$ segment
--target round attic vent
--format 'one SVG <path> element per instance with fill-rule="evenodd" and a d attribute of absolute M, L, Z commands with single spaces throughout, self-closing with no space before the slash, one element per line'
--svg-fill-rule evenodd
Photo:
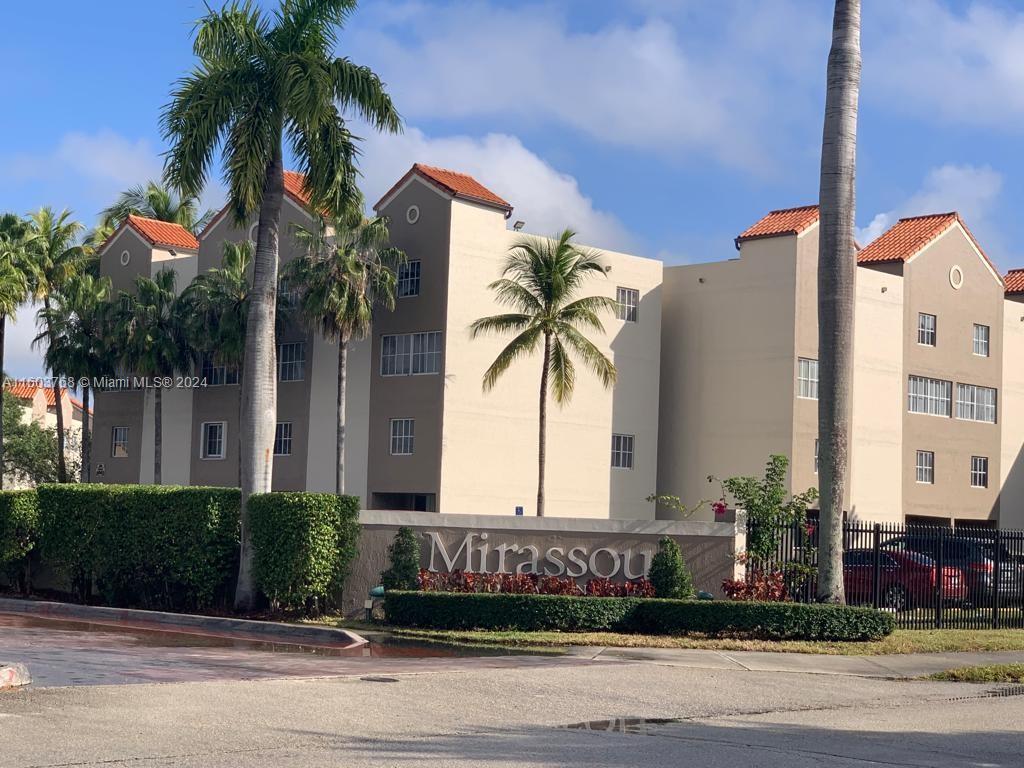
<path fill-rule="evenodd" d="M 248 233 L 248 240 L 255 244 L 257 237 L 258 221 L 250 226 Z"/>
<path fill-rule="evenodd" d="M 120 256 L 120 262 L 122 266 L 126 266 L 129 264 L 131 255 L 128 250 L 123 250 Z"/>
<path fill-rule="evenodd" d="M 406 212 L 406 219 L 409 224 L 414 224 L 418 222 L 420 215 L 420 211 L 417 205 L 411 205 Z"/>
<path fill-rule="evenodd" d="M 957 264 L 951 267 L 949 274 L 949 281 L 951 286 L 954 290 L 958 290 L 963 286 L 964 278 L 962 270 Z"/>

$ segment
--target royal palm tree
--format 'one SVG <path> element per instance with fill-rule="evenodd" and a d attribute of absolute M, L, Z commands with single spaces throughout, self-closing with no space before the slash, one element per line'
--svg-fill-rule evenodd
<path fill-rule="evenodd" d="M 547 401 L 549 389 L 556 403 L 563 406 L 572 396 L 576 379 L 573 355 L 595 373 L 605 388 L 611 388 L 616 378 L 615 366 L 581 331 L 585 329 L 604 333 L 599 313 L 614 310 L 618 304 L 610 298 L 602 296 L 577 297 L 588 277 L 607 274 L 598 252 L 582 248 L 572 242 L 575 233 L 567 229 L 554 239 L 528 237 L 520 239 L 510 250 L 500 279 L 490 285 L 499 303 L 512 308 L 515 312 L 482 318 L 473 323 L 470 330 L 473 338 L 485 333 L 512 333 L 516 334 L 483 375 L 483 389 L 491 390 L 514 361 L 543 349 L 540 386 L 537 515 L 544 515 L 544 496 Z"/>
<path fill-rule="evenodd" d="M 88 258 L 86 250 L 79 242 L 83 228 L 80 223 L 71 219 L 71 214 L 67 209 L 58 214 L 48 206 L 30 215 L 30 232 L 31 242 L 27 252 L 26 268 L 31 298 L 42 303 L 42 307 L 37 316 L 43 331 L 42 339 L 48 349 L 56 343 L 56 331 L 49 322 L 52 297 L 85 268 Z M 56 406 L 56 426 L 58 449 L 58 478 L 60 482 L 67 482 L 66 458 L 64 452 L 65 440 L 60 380 L 63 371 L 47 368 L 54 380 L 52 384 Z"/>
<path fill-rule="evenodd" d="M 79 381 L 82 394 L 83 411 L 80 482 L 91 482 L 91 448 L 92 436 L 89 412 L 93 380 L 115 374 L 111 344 L 113 307 L 109 300 L 112 293 L 110 278 L 97 278 L 88 274 L 80 274 L 71 279 L 61 290 L 53 295 L 50 309 L 45 312 L 45 325 L 55 331 L 55 341 L 45 352 L 47 366 Z M 44 340 L 45 332 L 36 339 Z"/>
<path fill-rule="evenodd" d="M 141 184 L 122 192 L 114 203 L 102 212 L 100 225 L 96 232 L 112 232 L 124 222 L 128 215 L 136 215 L 161 221 L 178 224 L 198 235 L 215 214 L 212 210 L 200 213 L 198 196 L 180 196 L 166 186 L 150 179 L 146 184 Z"/>
<path fill-rule="evenodd" d="M 18 307 L 28 299 L 28 283 L 25 272 L 25 265 L 30 238 L 28 225 L 21 217 L 11 213 L 0 214 L 0 391 L 3 386 L 3 369 L 6 322 L 8 318 L 15 318 Z M 0 468 L 3 464 L 3 403 L 0 397 Z M 0 489 L 3 489 L 3 473 L 0 469 Z"/>
<path fill-rule="evenodd" d="M 818 599 L 824 602 L 844 603 L 842 552 L 843 546 L 843 503 L 847 480 L 853 361 L 854 302 L 856 259 L 854 232 L 857 112 L 861 69 L 859 0 L 836 0 L 832 41 L 827 67 L 827 87 L 821 161 L 818 286 L 819 356 L 820 516 Z"/>
<path fill-rule="evenodd" d="M 388 219 L 381 217 L 365 220 L 361 205 L 353 205 L 348 213 L 335 219 L 328 228 L 322 228 L 320 232 L 300 231 L 297 239 L 307 244 L 307 254 L 291 262 L 284 270 L 285 278 L 297 294 L 299 314 L 310 327 L 338 344 L 336 422 L 336 494 L 344 493 L 344 457 L 347 360 L 348 346 L 351 341 L 365 338 L 370 329 L 375 308 L 394 309 L 398 265 L 406 258 L 400 250 L 389 246 Z M 323 237 L 324 231 L 330 231 L 330 237 Z"/>
<path fill-rule="evenodd" d="M 188 370 L 191 355 L 185 334 L 175 289 L 176 275 L 172 269 L 160 269 L 153 278 L 136 276 L 134 294 L 122 292 L 116 336 L 121 362 L 132 374 L 151 379 L 171 378 Z M 154 484 L 162 484 L 162 417 L 163 387 L 157 381 L 152 388 L 154 395 Z"/>
<path fill-rule="evenodd" d="M 247 499 L 251 493 L 269 491 L 272 474 L 272 451 L 276 422 L 276 374 L 274 336 L 280 222 L 283 197 L 283 143 L 286 138 L 300 171 L 305 173 L 305 189 L 313 211 L 344 211 L 355 196 L 355 142 L 341 114 L 350 107 L 378 130 L 399 131 L 401 119 L 376 74 L 334 54 L 338 29 L 356 6 L 355 0 L 281 0 L 276 10 L 270 15 L 248 3 L 233 3 L 207 13 L 197 24 L 192 48 L 199 62 L 192 73 L 180 80 L 162 117 L 163 132 L 170 145 L 165 171 L 168 183 L 186 196 L 200 195 L 219 147 L 234 218 L 241 223 L 258 214 L 252 300 L 249 313 L 242 383 L 242 418 L 243 455 L 240 564 L 235 603 L 239 609 L 250 609 L 255 599 Z"/>

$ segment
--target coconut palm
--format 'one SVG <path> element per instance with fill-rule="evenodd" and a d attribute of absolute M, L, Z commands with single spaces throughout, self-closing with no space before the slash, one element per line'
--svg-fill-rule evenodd
<path fill-rule="evenodd" d="M 190 355 L 175 289 L 176 275 L 172 269 L 160 269 L 153 278 L 136 276 L 134 294 L 125 292 L 120 293 L 120 307 L 116 336 L 120 361 L 132 374 L 151 379 L 171 378 L 188 370 Z M 163 388 L 158 381 L 152 388 L 154 395 L 154 483 L 162 484 L 162 416 Z"/>
<path fill-rule="evenodd" d="M 29 227 L 23 218 L 11 213 L 0 214 L 0 389 L 2 387 L 6 322 L 8 318 L 14 319 L 19 306 L 28 299 L 28 283 L 25 273 L 25 264 L 29 242 Z M 3 403 L 0 397 L 0 468 L 3 466 Z M 3 486 L 3 472 L 0 470 L 0 490 Z"/>
<path fill-rule="evenodd" d="M 406 258 L 400 250 L 389 246 L 388 221 L 383 216 L 367 220 L 363 217 L 360 205 L 354 205 L 346 215 L 337 218 L 329 227 L 330 238 L 323 237 L 324 228 L 319 232 L 301 231 L 297 238 L 308 245 L 307 254 L 291 262 L 285 269 L 285 278 L 297 293 L 299 314 L 310 327 L 338 345 L 336 421 L 336 494 L 344 493 L 344 459 L 347 357 L 349 341 L 365 338 L 370 329 L 375 308 L 395 309 L 396 267 Z"/>
<path fill-rule="evenodd" d="M 89 414 L 92 387 L 90 381 L 115 374 L 110 342 L 113 313 L 110 299 L 112 288 L 109 278 L 97 278 L 88 274 L 74 276 L 59 292 L 53 295 L 50 309 L 45 312 L 45 324 L 54 330 L 55 342 L 49 346 L 45 354 L 46 366 L 80 382 L 82 396 L 81 482 L 91 481 L 90 469 L 92 436 Z M 46 332 L 36 339 L 42 340 Z"/>
<path fill-rule="evenodd" d="M 163 132 L 170 145 L 165 171 L 168 183 L 187 197 L 200 195 L 217 153 L 223 158 L 229 200 L 238 223 L 258 215 L 252 299 L 248 321 L 242 385 L 242 434 L 245 453 L 243 457 L 240 564 L 235 603 L 239 609 L 250 609 L 255 598 L 247 500 L 250 494 L 270 490 L 275 425 L 276 390 L 274 333 L 280 223 L 283 194 L 283 143 L 286 138 L 304 179 L 312 210 L 344 211 L 354 197 L 356 145 L 341 112 L 350 107 L 376 129 L 399 131 L 401 119 L 375 73 L 334 55 L 338 29 L 356 6 L 355 0 L 281 0 L 271 15 L 250 4 L 229 3 L 219 11 L 211 10 L 197 23 L 193 47 L 198 63 L 192 73 L 180 80 L 162 117 Z"/>
<path fill-rule="evenodd" d="M 198 196 L 179 196 L 168 187 L 150 179 L 147 183 L 132 187 L 120 194 L 115 202 L 101 213 L 101 224 L 96 231 L 100 233 L 111 233 L 124 222 L 129 214 L 178 224 L 197 235 L 213 217 L 215 212 L 210 210 L 200 213 Z"/>
<path fill-rule="evenodd" d="M 512 308 L 516 312 L 482 318 L 473 323 L 470 330 L 473 338 L 485 333 L 512 333 L 516 334 L 483 375 L 484 391 L 492 389 L 512 363 L 543 348 L 540 388 L 537 515 L 543 517 L 546 450 L 546 415 L 549 389 L 556 403 L 562 405 L 570 400 L 577 379 L 573 355 L 595 373 L 605 388 L 611 388 L 616 378 L 615 366 L 581 331 L 585 329 L 604 333 L 599 313 L 614 310 L 617 305 L 611 298 L 600 296 L 577 298 L 588 276 L 606 274 L 598 252 L 582 248 L 572 242 L 575 233 L 567 229 L 554 239 L 528 237 L 520 239 L 509 251 L 501 278 L 490 285 L 499 303 Z"/>
<path fill-rule="evenodd" d="M 85 268 L 88 258 L 86 249 L 78 242 L 83 229 L 80 223 L 71 219 L 71 213 L 65 209 L 59 215 L 48 206 L 30 215 L 29 228 L 31 241 L 26 252 L 26 271 L 31 297 L 43 305 L 37 316 L 43 331 L 40 340 L 48 348 L 53 347 L 57 339 L 56 330 L 50 323 L 52 297 Z M 60 377 L 65 372 L 49 367 L 56 406 L 58 457 L 58 477 L 60 482 L 67 482 L 66 458 L 64 452 L 65 438 L 61 397 Z"/>
<path fill-rule="evenodd" d="M 821 161 L 818 286 L 819 354 L 820 515 L 822 531 L 819 546 L 818 599 L 824 602 L 844 603 L 842 552 L 843 503 L 847 479 L 853 362 L 852 355 L 856 261 L 854 233 L 857 111 L 861 68 L 859 0 L 836 0 L 832 41 L 827 68 L 827 87 Z"/>

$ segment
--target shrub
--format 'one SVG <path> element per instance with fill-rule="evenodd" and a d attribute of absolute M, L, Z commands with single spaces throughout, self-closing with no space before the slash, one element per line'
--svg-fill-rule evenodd
<path fill-rule="evenodd" d="M 38 500 L 35 490 L 20 490 L 18 491 L 0 491 L 0 568 L 12 581 L 21 582 L 22 589 L 27 589 L 28 561 L 29 555 L 35 545 L 38 532 Z"/>
<path fill-rule="evenodd" d="M 396 625 L 448 629 L 598 631 L 619 628 L 639 600 L 635 598 L 607 598 L 561 595 L 465 593 L 391 591 L 386 593 L 384 606 L 388 622 Z"/>
<path fill-rule="evenodd" d="M 254 577 L 257 585 L 271 601 L 275 608 L 309 608 L 313 602 L 329 601 L 333 593 L 339 591 L 355 557 L 359 528 L 358 520 L 359 502 L 357 498 L 323 493 L 275 492 L 251 496 L 249 506 L 254 554 Z"/>
<path fill-rule="evenodd" d="M 551 595 L 423 592 L 392 591 L 385 595 L 386 620 L 395 625 L 457 630 L 468 629 L 534 631 L 618 631 L 655 634 L 690 634 L 760 638 L 842 641 L 874 640 L 890 634 L 895 626 L 891 615 L 868 609 L 836 605 L 647 599 L 628 597 L 590 597 Z"/>
<path fill-rule="evenodd" d="M 649 600 L 639 602 L 630 616 L 629 627 L 632 631 L 651 634 L 698 634 L 710 636 L 736 636 L 780 640 L 787 639 L 845 641 L 875 640 L 889 635 L 895 627 L 893 616 L 875 610 L 838 605 L 758 602 Z"/>
<path fill-rule="evenodd" d="M 790 599 L 784 575 L 781 571 L 769 571 L 757 570 L 748 575 L 746 579 L 724 580 L 722 584 L 722 589 L 731 600 L 772 602 L 784 602 Z"/>
<path fill-rule="evenodd" d="M 686 599 L 694 597 L 694 590 L 692 576 L 685 564 L 679 546 L 672 538 L 665 536 L 659 541 L 659 549 L 652 559 L 649 571 L 649 579 L 654 588 L 655 596 L 662 598 Z"/>
<path fill-rule="evenodd" d="M 205 607 L 228 594 L 237 568 L 239 489 L 140 485 L 64 484 L 42 485 L 37 489 L 39 504 L 39 538 L 42 558 L 68 577 L 81 598 L 88 599 L 94 582 L 107 604 L 177 609 Z"/>
<path fill-rule="evenodd" d="M 421 554 L 419 539 L 411 528 L 403 526 L 399 528 L 393 541 L 388 550 L 390 567 L 381 574 L 381 581 L 385 589 L 413 590 L 419 587 L 420 561 Z"/>
<path fill-rule="evenodd" d="M 623 582 L 615 582 L 606 578 L 594 578 L 582 585 L 572 578 L 525 573 L 481 573 L 458 570 L 450 572 L 434 572 L 423 569 L 418 573 L 417 586 L 421 591 L 436 592 L 533 594 L 615 597 L 653 597 L 655 593 L 650 581 L 644 578 Z"/>

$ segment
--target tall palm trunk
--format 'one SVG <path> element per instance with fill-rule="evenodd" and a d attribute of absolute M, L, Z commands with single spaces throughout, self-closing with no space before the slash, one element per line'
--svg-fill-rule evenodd
<path fill-rule="evenodd" d="M 3 399 L 2 395 L 4 390 L 5 380 L 3 369 L 5 342 L 6 316 L 0 314 L 0 490 L 3 490 L 4 470 L 4 445 L 3 422 Z"/>
<path fill-rule="evenodd" d="M 821 477 L 818 599 L 823 602 L 844 603 L 842 556 L 843 540 L 843 504 L 847 480 L 853 361 L 854 302 L 856 267 L 854 236 L 857 113 L 861 67 L 860 40 L 860 0 L 836 0 L 832 44 L 828 59 L 827 86 L 821 164 L 818 286 L 820 399 L 819 404 L 820 473 Z"/>
<path fill-rule="evenodd" d="M 241 487 L 241 539 L 239 572 L 234 605 L 239 610 L 250 610 L 256 601 L 252 570 L 253 554 L 248 515 L 248 501 L 250 494 L 270 492 L 273 467 L 273 446 L 276 421 L 276 384 L 275 313 L 278 267 L 280 216 L 283 198 L 283 165 L 279 137 L 271 160 L 266 168 L 253 269 L 252 300 L 248 316 L 241 392 L 243 449 Z"/>
<path fill-rule="evenodd" d="M 157 386 L 154 390 L 154 482 L 157 486 L 162 484 L 162 386 Z"/>
<path fill-rule="evenodd" d="M 546 455 L 546 426 L 547 404 L 548 381 L 551 351 L 551 334 L 545 331 L 543 365 L 540 388 L 539 407 L 539 439 L 538 464 L 537 517 L 544 517 L 545 492 L 544 494 Z"/>
<path fill-rule="evenodd" d="M 339 339 L 337 382 L 337 432 L 336 436 L 337 446 L 336 491 L 338 495 L 343 494 L 345 489 L 344 446 L 345 441 L 347 362 L 348 338 L 343 334 Z"/>
<path fill-rule="evenodd" d="M 87 384 L 82 386 L 82 424 L 81 469 L 80 474 L 81 482 L 86 483 L 91 482 L 91 448 L 92 434 L 89 413 L 91 389 Z"/>
<path fill-rule="evenodd" d="M 67 483 L 67 475 L 65 449 L 64 419 L 62 406 L 60 381 L 56 371 L 52 371 L 54 375 L 53 391 L 55 399 L 57 452 L 57 462 L 58 482 Z M 50 346 L 54 341 L 54 335 L 52 324 L 47 320 L 47 335 Z M 47 295 L 44 299 L 44 308 L 48 317 L 50 310 L 49 298 Z"/>

